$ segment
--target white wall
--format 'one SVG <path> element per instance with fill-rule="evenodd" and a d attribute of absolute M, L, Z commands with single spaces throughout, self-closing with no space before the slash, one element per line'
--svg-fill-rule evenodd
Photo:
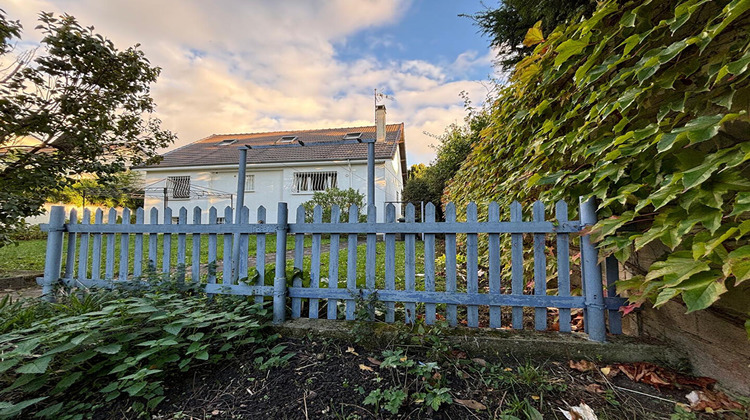
<path fill-rule="evenodd" d="M 255 176 L 255 190 L 244 194 L 245 205 L 250 209 L 250 221 L 255 223 L 258 206 L 266 206 L 268 223 L 275 223 L 277 219 L 277 203 L 282 201 L 288 204 L 290 222 L 294 221 L 297 207 L 312 198 L 313 192 L 293 192 L 294 172 L 336 171 L 338 188 L 343 189 L 352 188 L 367 196 L 367 166 L 365 161 L 337 161 L 314 164 L 248 164 L 247 173 Z M 237 176 L 237 167 L 225 166 L 223 167 L 201 168 L 196 167 L 164 170 L 139 170 L 145 174 L 145 184 L 158 188 L 164 188 L 166 177 L 191 175 L 191 196 L 203 188 L 217 193 L 236 194 Z M 395 160 L 376 161 L 375 198 L 379 222 L 384 220 L 384 201 L 397 201 L 403 187 L 400 172 L 399 156 L 397 152 Z M 172 210 L 173 217 L 177 217 L 180 207 L 186 207 L 192 221 L 192 209 L 197 205 L 205 211 L 212 206 L 216 207 L 219 217 L 223 216 L 225 207 L 236 204 L 236 198 L 209 196 L 203 198 L 179 199 L 169 198 L 168 205 Z M 151 207 L 158 208 L 160 215 L 160 223 L 163 216 L 163 194 L 158 191 L 151 191 L 146 194 L 145 205 L 148 215 Z M 400 217 L 400 206 L 397 205 L 397 217 Z M 204 215 L 204 224 L 208 215 Z"/>

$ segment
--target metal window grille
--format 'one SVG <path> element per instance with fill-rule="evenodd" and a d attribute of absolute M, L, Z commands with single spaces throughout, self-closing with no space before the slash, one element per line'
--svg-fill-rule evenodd
<path fill-rule="evenodd" d="M 167 178 L 167 182 L 169 191 L 171 191 L 171 198 L 177 199 L 184 198 L 190 198 L 191 189 L 190 186 L 190 176 L 172 176 Z"/>
<path fill-rule="evenodd" d="M 217 217 L 216 222 L 216 224 L 225 224 L 225 218 L 223 217 Z"/>
<path fill-rule="evenodd" d="M 251 192 L 255 191 L 254 179 L 254 175 L 246 175 L 245 186 L 245 191 L 247 192 Z"/>
<path fill-rule="evenodd" d="M 328 172 L 299 172 L 294 174 L 294 192 L 305 192 L 324 191 L 330 188 L 337 188 L 337 172 L 333 171 Z"/>

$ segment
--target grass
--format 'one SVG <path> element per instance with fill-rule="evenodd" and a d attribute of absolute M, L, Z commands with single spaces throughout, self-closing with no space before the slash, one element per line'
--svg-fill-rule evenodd
<path fill-rule="evenodd" d="M 20 241 L 15 244 L 7 245 L 0 248 L 0 277 L 8 277 L 20 271 L 43 271 L 45 258 L 46 244 L 46 240 L 29 240 L 25 241 Z"/>
<path fill-rule="evenodd" d="M 10 276 L 21 271 L 43 271 L 46 248 L 46 240 L 27 240 L 0 248 L 0 276 Z M 377 244 L 376 277 L 376 287 L 384 289 L 385 265 L 385 243 L 379 240 Z M 405 269 L 404 256 L 404 242 L 397 241 L 396 246 L 396 286 L 403 289 Z M 364 288 L 366 264 L 365 258 L 366 244 L 359 243 L 357 249 L 357 285 Z M 339 286 L 345 288 L 348 259 L 346 238 L 340 242 L 339 268 Z M 207 274 L 208 250 L 208 238 L 202 235 L 200 245 L 201 276 L 204 282 Z M 321 287 L 328 287 L 330 253 L 324 251 L 321 255 Z M 190 234 L 186 237 L 185 265 L 188 276 L 191 270 L 193 242 Z M 159 235 L 157 241 L 157 258 L 155 265 L 156 271 L 161 271 L 163 266 L 163 257 L 164 235 Z M 424 250 L 420 243 L 415 247 L 416 261 L 416 272 L 418 276 L 424 271 Z M 178 235 L 171 235 L 171 268 L 176 270 L 178 258 Z M 100 277 L 105 278 L 107 239 L 104 235 L 101 240 Z M 114 246 L 115 264 L 113 272 L 117 274 L 120 268 L 121 239 L 116 235 Z M 266 235 L 266 254 L 276 254 L 276 235 Z M 217 269 L 221 270 L 224 248 L 223 238 L 217 237 Z M 91 277 L 93 258 L 93 237 L 89 238 L 87 278 Z M 248 255 L 257 256 L 257 237 L 251 234 L 248 238 Z M 132 273 L 135 242 L 132 235 L 129 242 L 128 272 Z M 145 270 L 149 263 L 149 240 L 144 237 L 142 266 Z M 303 269 L 307 281 L 311 270 L 311 255 L 305 255 Z M 290 236 L 287 242 L 287 251 L 293 251 L 295 247 L 294 237 Z M 307 235 L 304 242 L 305 248 L 312 247 L 312 237 Z M 287 270 L 294 269 L 294 258 L 287 258 Z M 63 262 L 67 260 L 67 239 L 63 251 Z M 321 245 L 330 245 L 330 239 L 323 237 Z M 77 271 L 79 263 L 77 254 L 74 265 Z M 274 265 L 268 264 L 266 270 Z M 77 248 L 81 245 L 78 238 Z M 250 267 L 250 274 L 254 267 Z"/>

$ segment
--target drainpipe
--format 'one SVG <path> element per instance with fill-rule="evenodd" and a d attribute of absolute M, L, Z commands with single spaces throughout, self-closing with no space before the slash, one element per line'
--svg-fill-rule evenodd
<path fill-rule="evenodd" d="M 237 190 L 237 204 L 235 211 L 234 224 L 241 225 L 242 210 L 244 206 L 244 201 L 245 179 L 247 159 L 247 153 L 248 147 L 243 146 L 238 148 L 240 154 L 238 171 Z M 239 278 L 240 248 L 240 234 L 236 232 L 233 236 L 232 257 L 232 284 L 236 284 Z"/>

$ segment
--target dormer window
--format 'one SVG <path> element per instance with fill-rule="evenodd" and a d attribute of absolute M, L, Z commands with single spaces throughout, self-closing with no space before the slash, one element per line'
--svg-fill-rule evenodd
<path fill-rule="evenodd" d="M 227 140 L 223 140 L 216 145 L 219 146 L 226 146 L 237 143 L 237 139 L 225 139 Z"/>
<path fill-rule="evenodd" d="M 292 143 L 298 140 L 298 137 L 296 136 L 282 136 L 279 140 L 278 142 L 280 143 L 284 143 L 289 144 L 287 143 Z"/>
<path fill-rule="evenodd" d="M 361 138 L 362 134 L 361 132 L 350 132 L 352 133 L 348 133 L 343 136 L 343 140 L 357 140 Z"/>

